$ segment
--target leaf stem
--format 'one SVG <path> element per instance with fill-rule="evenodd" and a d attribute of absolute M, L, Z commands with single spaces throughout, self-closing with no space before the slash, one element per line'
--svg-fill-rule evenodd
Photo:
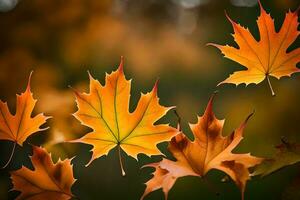
<path fill-rule="evenodd" d="M 271 84 L 269 77 L 269 75 L 266 75 L 269 87 L 271 91 L 273 97 L 274 96 L 276 95 Z"/>
<path fill-rule="evenodd" d="M 5 165 L 1 168 L 4 169 L 10 164 L 10 163 L 14 154 L 16 146 L 16 142 L 14 142 L 13 149 L 12 150 L 9 158 Z"/>
<path fill-rule="evenodd" d="M 123 163 L 122 164 L 121 150 L 120 145 L 118 145 L 118 151 L 120 166 L 122 174 L 122 176 L 125 176 L 126 174 L 124 170 Z"/>

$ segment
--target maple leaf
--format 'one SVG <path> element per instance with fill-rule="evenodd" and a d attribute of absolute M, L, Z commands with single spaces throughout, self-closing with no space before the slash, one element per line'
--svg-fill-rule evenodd
<path fill-rule="evenodd" d="M 176 161 L 165 159 L 157 163 L 155 163 L 145 166 L 155 167 L 154 177 L 146 183 L 146 188 L 144 193 L 142 199 L 148 194 L 153 191 L 162 188 L 166 198 L 167 198 L 169 190 L 172 188 L 178 178 L 186 176 L 194 176 L 203 177 L 209 170 L 214 169 L 221 170 L 230 176 L 240 189 L 243 197 L 247 179 L 250 179 L 249 172 L 249 168 L 258 164 L 263 160 L 248 154 L 233 154 L 232 151 L 240 142 L 243 138 L 243 131 L 247 122 L 247 121 L 252 114 L 230 135 L 226 137 L 222 136 L 222 131 L 224 120 L 218 120 L 215 116 L 212 110 L 213 102 L 213 96 L 209 102 L 205 112 L 203 116 L 198 118 L 197 124 L 191 124 L 190 126 L 194 136 L 194 141 L 189 140 L 183 133 L 180 133 L 173 138 L 169 144 L 168 149 L 176 159 Z"/>
<path fill-rule="evenodd" d="M 177 133 L 177 129 L 165 124 L 154 125 L 155 122 L 166 114 L 170 108 L 164 107 L 159 104 L 159 99 L 157 95 L 157 81 L 151 93 L 142 94 L 135 110 L 131 114 L 129 111 L 131 80 L 126 80 L 123 70 L 123 56 L 118 70 L 106 75 L 105 85 L 103 86 L 89 74 L 90 80 L 90 94 L 75 92 L 78 110 L 74 115 L 82 124 L 94 130 L 79 139 L 71 141 L 89 144 L 93 146 L 92 153 L 92 157 L 88 165 L 95 159 L 108 154 L 109 151 L 118 145 L 120 162 L 123 176 L 125 174 L 120 156 L 121 148 L 129 155 L 137 159 L 137 154 L 142 153 L 149 155 L 156 155 L 161 154 L 156 145 L 161 142 L 170 140 Z"/>
<path fill-rule="evenodd" d="M 40 126 L 44 124 L 49 117 L 45 117 L 42 113 L 32 118 L 31 115 L 37 101 L 34 99 L 30 89 L 30 83 L 31 75 L 30 75 L 26 91 L 20 95 L 17 95 L 16 111 L 15 115 L 12 115 L 9 110 L 6 102 L 2 102 L 0 99 L 0 140 L 9 140 L 14 142 L 22 146 L 25 140 L 31 135 L 36 132 L 40 131 L 45 129 L 40 129 Z"/>
<path fill-rule="evenodd" d="M 270 174 L 284 167 L 300 162 L 300 144 L 288 142 L 283 138 L 281 144 L 276 146 L 277 152 L 274 156 L 273 158 L 269 158 L 264 160 L 261 164 L 256 167 L 254 173 L 253 171 L 253 176 L 258 175 L 265 176 Z"/>
<path fill-rule="evenodd" d="M 75 180 L 73 176 L 73 171 L 70 158 L 63 161 L 59 160 L 55 165 L 51 160 L 51 156 L 44 148 L 33 146 L 33 154 L 31 159 L 34 169 L 35 170 L 31 170 L 23 166 L 21 169 L 11 172 L 11 177 L 13 185 L 13 190 L 21 191 L 21 194 L 16 198 L 19 200 L 28 199 L 32 199 L 65 200 L 70 199 L 75 196 L 71 192 L 71 188 Z"/>
<path fill-rule="evenodd" d="M 14 115 L 10 113 L 7 103 L 0 100 L 0 140 L 9 140 L 14 142 L 13 149 L 9 160 L 4 168 L 8 165 L 13 155 L 15 148 L 16 144 L 22 146 L 25 140 L 31 135 L 36 132 L 44 130 L 39 127 L 44 124 L 49 117 L 44 116 L 42 113 L 32 118 L 31 115 L 37 101 L 34 99 L 30 89 L 30 82 L 32 74 L 31 72 L 28 83 L 26 91 L 20 95 L 17 95 L 16 109 L 16 113 Z"/>
<path fill-rule="evenodd" d="M 237 62 L 247 68 L 246 70 L 238 71 L 233 73 L 225 80 L 218 84 L 229 83 L 238 85 L 242 83 L 248 84 L 253 83 L 257 84 L 261 82 L 266 78 L 270 87 L 273 97 L 275 94 L 270 82 L 269 75 L 279 79 L 284 76 L 291 76 L 292 73 L 300 72 L 300 69 L 296 67 L 300 60 L 300 48 L 296 48 L 294 51 L 287 52 L 288 47 L 295 41 L 299 34 L 298 27 L 298 9 L 294 12 L 289 11 L 286 15 L 285 19 L 280 30 L 276 32 L 273 19 L 266 12 L 259 1 L 261 13 L 258 18 L 257 23 L 260 35 L 260 40 L 258 41 L 254 38 L 248 29 L 243 27 L 235 22 L 226 15 L 233 27 L 234 31 L 233 37 L 239 48 L 236 48 L 228 45 L 224 46 L 210 43 L 208 44 L 216 47 L 221 50 L 225 57 Z"/>

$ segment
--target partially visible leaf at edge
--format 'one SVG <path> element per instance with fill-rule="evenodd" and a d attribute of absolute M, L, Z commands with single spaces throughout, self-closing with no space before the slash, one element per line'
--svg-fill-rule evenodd
<path fill-rule="evenodd" d="M 21 194 L 15 199 L 20 200 L 38 200 L 42 199 L 53 200 L 65 200 L 70 199 L 74 197 L 71 191 L 71 188 L 75 181 L 73 174 L 72 164 L 70 158 L 63 161 L 59 159 L 57 163 L 55 164 L 52 162 L 50 154 L 44 149 L 40 147 L 33 146 L 33 155 L 31 159 L 34 170 L 29 169 L 23 166 L 21 169 L 11 172 L 11 177 L 13 184 L 13 190 L 21 191 Z"/>
<path fill-rule="evenodd" d="M 284 167 L 300 162 L 300 144 L 292 143 L 283 140 L 282 144 L 276 146 L 277 152 L 274 156 L 273 158 L 265 159 L 261 164 L 256 167 L 254 173 L 252 174 L 253 176 L 258 175 L 265 176 L 270 174 Z"/>
<path fill-rule="evenodd" d="M 49 117 L 44 116 L 42 113 L 32 118 L 31 116 L 36 103 L 36 101 L 33 97 L 33 95 L 30 89 L 30 82 L 32 73 L 31 72 L 29 79 L 27 87 L 25 92 L 20 95 L 17 95 L 16 109 L 16 113 L 14 115 L 10 113 L 7 103 L 0 100 L 0 140 L 9 140 L 14 142 L 22 146 L 24 142 L 28 137 L 34 133 L 39 131 L 44 130 L 39 127 L 44 124 Z"/>

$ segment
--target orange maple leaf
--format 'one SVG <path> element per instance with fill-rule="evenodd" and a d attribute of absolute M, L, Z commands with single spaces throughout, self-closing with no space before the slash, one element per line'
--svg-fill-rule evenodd
<path fill-rule="evenodd" d="M 37 101 L 34 99 L 30 89 L 30 82 L 32 74 L 31 72 L 29 79 L 26 91 L 20 95 L 17 95 L 16 109 L 16 113 L 14 115 L 10 113 L 7 103 L 0 100 L 0 140 L 9 140 L 14 142 L 13 149 L 9 160 L 6 164 L 4 168 L 8 165 L 13 155 L 15 148 L 16 144 L 22 146 L 25 140 L 31 135 L 36 132 L 44 130 L 39 127 L 44 124 L 49 117 L 44 116 L 42 113 L 32 118 L 31 115 Z"/>
<path fill-rule="evenodd" d="M 0 99 L 0 140 L 9 140 L 14 142 L 22 146 L 25 140 L 31 135 L 36 132 L 40 131 L 45 129 L 40 129 L 40 126 L 44 124 L 49 117 L 45 117 L 42 113 L 32 118 L 32 112 L 37 101 L 34 99 L 30 89 L 30 83 L 31 75 L 30 75 L 26 91 L 20 95 L 17 95 L 16 111 L 15 115 L 12 115 L 9 110 L 6 102 L 2 102 Z"/>
<path fill-rule="evenodd" d="M 50 154 L 44 149 L 40 147 L 33 146 L 33 155 L 31 159 L 34 170 L 31 170 L 23 166 L 21 169 L 11 172 L 11 177 L 13 184 L 13 190 L 21 191 L 21 194 L 17 198 L 18 200 L 25 199 L 32 199 L 65 200 L 70 199 L 74 197 L 71 191 L 71 188 L 75 180 L 73 176 L 73 171 L 71 162 L 70 158 L 63 161 L 57 160 L 59 161 L 55 164 L 52 162 Z"/>
<path fill-rule="evenodd" d="M 294 51 L 287 52 L 288 47 L 296 40 L 299 34 L 298 27 L 298 9 L 294 12 L 289 11 L 286 16 L 282 26 L 278 32 L 275 29 L 274 22 L 270 15 L 266 13 L 259 0 L 261 13 L 258 18 L 257 23 L 260 35 L 260 40 L 258 41 L 254 38 L 248 29 L 243 27 L 235 22 L 226 15 L 233 27 L 234 31 L 233 37 L 239 48 L 236 48 L 228 45 L 224 46 L 210 43 L 208 44 L 219 48 L 225 57 L 237 62 L 247 68 L 247 70 L 238 71 L 233 73 L 225 80 L 218 84 L 229 83 L 238 85 L 242 83 L 248 84 L 253 83 L 257 84 L 261 82 L 266 78 L 270 87 L 273 97 L 275 94 L 270 82 L 269 75 L 279 79 L 284 76 L 291 76 L 292 73 L 300 72 L 300 69 L 296 67 L 300 60 L 300 48 L 296 48 Z"/>
<path fill-rule="evenodd" d="M 134 112 L 130 113 L 129 108 L 131 81 L 126 80 L 123 70 L 123 57 L 121 60 L 118 70 L 106 75 L 105 85 L 103 86 L 89 74 L 90 80 L 90 94 L 75 92 L 78 110 L 74 115 L 82 124 L 94 130 L 79 139 L 71 141 L 89 144 L 93 146 L 93 152 L 92 157 L 88 165 L 95 159 L 108 154 L 109 151 L 118 145 L 120 162 L 123 176 L 125 175 L 120 156 L 120 149 L 123 149 L 129 155 L 137 159 L 137 154 L 142 153 L 149 155 L 156 155 L 161 154 L 156 145 L 161 142 L 170 140 L 174 135 L 178 133 L 176 129 L 165 124 L 154 125 L 154 123 L 167 113 L 171 107 L 164 107 L 159 104 L 159 99 L 157 95 L 157 81 L 151 93 L 141 94 L 141 97 Z"/>
<path fill-rule="evenodd" d="M 212 169 L 221 170 L 230 176 L 240 189 L 243 197 L 247 179 L 250 179 L 249 172 L 249 168 L 261 163 L 262 159 L 250 155 L 249 153 L 245 154 L 233 154 L 232 151 L 240 142 L 243 138 L 243 132 L 246 124 L 251 115 L 230 135 L 226 137 L 222 136 L 222 131 L 224 120 L 218 120 L 215 116 L 212 110 L 213 102 L 213 96 L 209 102 L 205 112 L 203 116 L 198 118 L 197 124 L 191 124 L 190 126 L 194 136 L 194 141 L 189 140 L 183 133 L 180 133 L 173 138 L 169 144 L 168 149 L 176 159 L 176 161 L 165 159 L 157 163 L 153 163 L 145 166 L 155 167 L 154 177 L 146 183 L 147 186 L 143 195 L 142 199 L 148 194 L 153 191 L 162 188 L 166 199 L 169 191 L 171 189 L 179 177 L 190 176 L 195 176 L 202 177 Z"/>

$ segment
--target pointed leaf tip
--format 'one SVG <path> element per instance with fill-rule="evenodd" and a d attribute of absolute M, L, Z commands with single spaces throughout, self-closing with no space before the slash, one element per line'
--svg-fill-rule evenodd
<path fill-rule="evenodd" d="M 213 105 L 214 99 L 217 93 L 216 90 L 211 96 L 208 103 L 203 116 L 208 115 L 213 115 L 214 117 L 213 109 Z"/>
<path fill-rule="evenodd" d="M 121 56 L 120 59 L 120 63 L 118 68 L 119 72 L 122 72 L 123 74 L 124 62 L 124 56 Z"/>
<path fill-rule="evenodd" d="M 225 83 L 225 81 L 221 81 L 221 82 L 217 84 L 217 88 L 218 87 L 223 84 Z"/>
<path fill-rule="evenodd" d="M 91 74 L 89 70 L 87 71 L 89 78 L 90 81 L 95 80 Z"/>
<path fill-rule="evenodd" d="M 258 0 L 258 2 L 261 12 L 265 10 L 264 9 L 262 5 L 260 0 Z"/>
<path fill-rule="evenodd" d="M 246 118 L 244 123 L 246 124 L 253 115 L 254 115 L 255 111 L 254 109 Z"/>
<path fill-rule="evenodd" d="M 300 9 L 300 4 L 297 9 L 296 9 L 294 13 L 296 14 L 294 15 L 299 15 Z"/>
<path fill-rule="evenodd" d="M 215 97 L 218 93 L 217 89 L 215 92 L 214 90 L 214 92 L 211 96 L 208 103 L 208 106 L 211 106 L 212 108 Z"/>
<path fill-rule="evenodd" d="M 206 46 L 213 46 L 219 48 L 222 46 L 214 43 L 207 43 Z"/>
<path fill-rule="evenodd" d="M 158 89 L 159 79 L 157 79 L 154 85 L 152 90 L 154 94 L 157 94 Z"/>
<path fill-rule="evenodd" d="M 26 91 L 30 91 L 29 92 L 31 91 L 31 86 L 30 88 L 32 75 L 33 73 L 33 69 L 30 73 L 28 80 Z"/>
<path fill-rule="evenodd" d="M 236 24 L 230 17 L 227 12 L 226 9 L 224 12 L 226 17 L 231 24 L 234 25 Z"/>

